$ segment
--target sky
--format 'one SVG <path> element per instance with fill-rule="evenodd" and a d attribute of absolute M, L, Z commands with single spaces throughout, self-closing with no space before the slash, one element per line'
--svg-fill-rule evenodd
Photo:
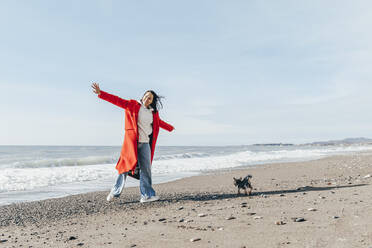
<path fill-rule="evenodd" d="M 146 90 L 151 89 L 165 97 L 160 117 L 177 128 L 174 132 L 160 131 L 158 145 L 244 145 L 256 143 L 301 143 L 350 137 L 371 137 L 372 119 L 370 108 L 372 104 L 372 32 L 371 1 L 319 0 L 306 1 L 288 0 L 267 0 L 218 1 L 212 0 L 164 1 L 114 1 L 106 0 L 74 1 L 17 1 L 5 0 L 0 2 L 0 145 L 121 145 L 124 137 L 124 110 L 100 99 L 92 92 L 91 83 L 98 82 L 102 90 L 126 99 L 140 99 Z"/>

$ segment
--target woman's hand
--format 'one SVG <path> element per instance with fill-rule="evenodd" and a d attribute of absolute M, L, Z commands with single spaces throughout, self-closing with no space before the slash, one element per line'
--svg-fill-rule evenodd
<path fill-rule="evenodd" d="M 100 84 L 94 83 L 93 83 L 91 87 L 93 88 L 93 91 L 94 93 L 99 95 L 101 92 L 99 85 Z"/>

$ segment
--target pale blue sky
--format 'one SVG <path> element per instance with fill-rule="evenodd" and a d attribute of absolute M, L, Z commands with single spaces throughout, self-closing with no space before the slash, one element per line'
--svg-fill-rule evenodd
<path fill-rule="evenodd" d="M 296 1 L 246 1 L 161 1 L 9 1 L 0 1 L 0 113 L 0 145 L 121 145 L 124 133 L 124 113 L 118 108 L 97 98 L 91 91 L 90 84 L 97 80 L 102 89 L 124 98 L 138 99 L 149 88 L 166 97 L 160 117 L 177 127 L 174 133 L 160 132 L 159 145 L 236 145 L 269 142 L 291 142 L 298 143 L 358 136 L 371 137 L 372 73 L 372 36 L 370 30 L 372 1 Z"/>

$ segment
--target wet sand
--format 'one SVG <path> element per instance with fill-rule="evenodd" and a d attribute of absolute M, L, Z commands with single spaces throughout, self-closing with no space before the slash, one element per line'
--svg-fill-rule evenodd
<path fill-rule="evenodd" d="M 35 202 L 18 204 L 0 207 L 0 247 L 175 247 L 367 247 L 372 247 L 372 153 L 365 152 L 352 155 L 336 156 L 313 161 L 262 165 L 236 170 L 219 171 L 153 186 L 162 200 L 158 202 L 139 204 L 139 188 L 126 188 L 121 197 L 106 203 L 107 192 L 97 192 Z M 237 195 L 237 190 L 233 183 L 233 177 L 243 177 L 248 174 L 253 175 L 252 182 L 254 188 L 252 196 Z"/>

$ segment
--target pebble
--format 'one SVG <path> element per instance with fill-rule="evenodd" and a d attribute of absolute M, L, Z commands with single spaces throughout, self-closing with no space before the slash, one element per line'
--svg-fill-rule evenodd
<path fill-rule="evenodd" d="M 191 241 L 189 242 L 194 242 L 199 241 L 202 239 L 200 238 L 193 238 L 189 240 Z"/>
<path fill-rule="evenodd" d="M 224 219 L 229 220 L 237 219 L 235 217 L 231 216 Z"/>
<path fill-rule="evenodd" d="M 5 240 L 0 240 L 0 243 L 4 243 L 8 241 L 9 240 L 3 239 Z"/>
<path fill-rule="evenodd" d="M 72 241 L 70 240 L 76 240 L 77 238 L 73 236 L 70 236 L 68 240 Z"/>
<path fill-rule="evenodd" d="M 254 219 L 262 219 L 264 217 L 260 216 L 255 216 Z"/>
<path fill-rule="evenodd" d="M 184 222 L 184 219 L 181 219 L 177 222 Z"/>
<path fill-rule="evenodd" d="M 282 221 L 276 221 L 275 224 L 278 225 L 283 225 L 286 224 Z"/>
<path fill-rule="evenodd" d="M 78 243 L 77 246 L 83 246 L 85 244 L 83 243 Z"/>
<path fill-rule="evenodd" d="M 313 208 L 309 208 L 308 211 L 317 211 L 317 209 Z"/>
<path fill-rule="evenodd" d="M 179 210 L 183 210 L 185 208 L 182 206 L 177 209 Z"/>
<path fill-rule="evenodd" d="M 365 176 L 363 177 L 365 178 L 370 178 L 372 176 L 369 174 Z"/>
<path fill-rule="evenodd" d="M 334 216 L 331 218 L 336 219 L 340 218 L 338 217 L 340 216 Z"/>
<path fill-rule="evenodd" d="M 129 246 L 132 248 L 138 246 L 135 244 L 133 244 Z"/>
<path fill-rule="evenodd" d="M 285 194 L 281 194 L 278 196 L 282 197 L 286 195 Z"/>
<path fill-rule="evenodd" d="M 166 221 L 166 218 L 161 218 L 157 221 L 161 222 Z"/>
<path fill-rule="evenodd" d="M 295 218 L 294 221 L 297 222 L 302 222 L 307 221 L 303 218 L 301 217 L 299 218 Z"/>
<path fill-rule="evenodd" d="M 220 231 L 223 231 L 225 229 L 221 227 L 217 229 Z"/>
<path fill-rule="evenodd" d="M 207 215 L 208 214 L 200 213 L 202 214 L 198 214 L 198 217 L 206 217 Z"/>

